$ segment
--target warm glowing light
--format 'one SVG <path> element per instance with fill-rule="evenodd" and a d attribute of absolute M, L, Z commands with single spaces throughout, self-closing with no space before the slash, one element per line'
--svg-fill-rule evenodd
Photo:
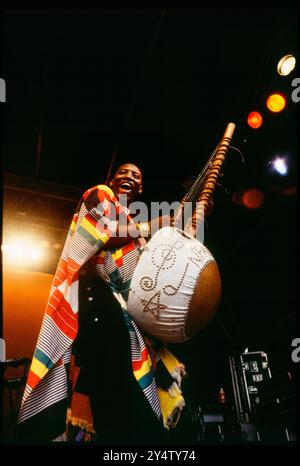
<path fill-rule="evenodd" d="M 288 54 L 281 58 L 277 66 L 277 72 L 282 76 L 286 76 L 291 73 L 294 69 L 296 64 L 296 60 L 294 56 L 290 54 Z"/>
<path fill-rule="evenodd" d="M 276 113 L 281 111 L 285 108 L 286 102 L 284 96 L 278 93 L 276 93 L 271 95 L 270 95 L 267 100 L 266 104 L 269 110 Z"/>
<path fill-rule="evenodd" d="M 249 126 L 255 129 L 258 129 L 262 124 L 262 116 L 259 112 L 255 111 L 251 111 L 253 112 L 249 113 L 247 120 Z"/>
<path fill-rule="evenodd" d="M 250 209 L 256 209 L 261 208 L 264 202 L 264 194 L 259 190 L 255 188 L 254 188 L 244 192 L 242 199 L 243 203 L 244 206 Z"/>
<path fill-rule="evenodd" d="M 32 238 L 28 236 L 29 237 L 18 237 L 12 238 L 4 242 L 2 246 L 4 264 L 17 267 L 26 267 L 40 262 L 44 255 L 45 248 L 42 248 L 36 238 Z"/>
<path fill-rule="evenodd" d="M 281 175 L 286 175 L 288 172 L 288 167 L 285 159 L 283 158 L 279 158 L 278 156 L 272 163 L 274 170 Z"/>
<path fill-rule="evenodd" d="M 11 242 L 13 243 L 7 245 L 7 249 L 11 257 L 12 257 L 17 260 L 18 260 L 22 257 L 23 253 L 24 246 L 22 243 L 15 241 Z M 25 249 L 26 251 L 26 248 Z"/>
<path fill-rule="evenodd" d="M 33 247 L 29 249 L 28 253 L 28 257 L 34 261 L 35 261 L 39 260 L 42 256 L 42 252 L 41 249 L 35 248 Z"/>

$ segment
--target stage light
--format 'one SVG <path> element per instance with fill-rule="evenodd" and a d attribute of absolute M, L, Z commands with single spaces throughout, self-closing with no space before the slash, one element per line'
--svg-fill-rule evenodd
<path fill-rule="evenodd" d="M 40 246 L 40 242 L 37 238 L 25 237 L 15 237 L 4 242 L 2 246 L 3 256 L 3 260 L 4 264 L 15 267 L 30 267 L 30 265 L 37 264 L 43 259 L 44 255 L 45 249 Z"/>
<path fill-rule="evenodd" d="M 42 253 L 41 249 L 33 247 L 28 250 L 28 257 L 35 262 L 41 258 L 43 254 Z"/>
<path fill-rule="evenodd" d="M 286 105 L 286 101 L 283 95 L 278 93 L 273 93 L 275 94 L 271 94 L 267 99 L 266 104 L 269 110 L 272 112 L 278 113 L 284 109 Z"/>
<path fill-rule="evenodd" d="M 283 176 L 287 174 L 288 172 L 288 167 L 285 158 L 281 158 L 277 157 L 272 163 L 273 169 L 278 173 Z"/>
<path fill-rule="evenodd" d="M 247 190 L 243 193 L 242 199 L 243 205 L 249 209 L 253 209 L 253 210 L 261 208 L 264 202 L 264 194 L 259 190 L 255 188 Z"/>
<path fill-rule="evenodd" d="M 13 241 L 11 244 L 7 244 L 7 251 L 11 257 L 15 260 L 18 260 L 22 258 L 24 250 L 24 245 L 21 243 L 17 241 Z M 25 250 L 26 252 L 26 247 Z"/>
<path fill-rule="evenodd" d="M 296 64 L 296 60 L 294 56 L 290 54 L 288 54 L 281 58 L 277 66 L 277 72 L 282 76 L 286 76 L 291 73 L 294 69 Z"/>
<path fill-rule="evenodd" d="M 253 112 L 250 112 L 247 119 L 248 125 L 254 129 L 258 129 L 262 124 L 262 116 L 260 113 L 256 111 L 251 111 Z"/>

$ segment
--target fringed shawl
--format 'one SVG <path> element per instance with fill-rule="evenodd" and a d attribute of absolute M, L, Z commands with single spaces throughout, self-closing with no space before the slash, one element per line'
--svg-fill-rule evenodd
<path fill-rule="evenodd" d="M 78 277 L 80 268 L 105 245 L 116 229 L 116 218 L 112 214 L 112 207 L 116 210 L 117 217 L 125 211 L 114 195 L 111 189 L 104 185 L 98 185 L 85 192 L 74 215 L 55 275 L 28 377 L 17 422 L 21 423 L 38 414 L 50 406 L 68 397 L 68 375 L 66 365 L 70 364 L 72 345 L 77 335 L 78 325 Z M 181 377 L 184 373 L 184 367 L 164 348 L 160 357 L 159 352 L 150 351 L 145 339 L 127 312 L 123 302 L 124 318 L 130 335 L 132 366 L 134 375 L 145 395 L 151 407 L 158 417 L 163 416 L 163 421 L 166 428 L 174 425 L 174 415 L 180 411 L 185 404 L 180 390 L 180 383 Z M 172 376 L 172 370 L 176 375 L 170 390 L 157 389 L 154 370 L 156 362 L 161 359 Z M 164 362 L 166 358 L 170 361 L 171 365 Z"/>

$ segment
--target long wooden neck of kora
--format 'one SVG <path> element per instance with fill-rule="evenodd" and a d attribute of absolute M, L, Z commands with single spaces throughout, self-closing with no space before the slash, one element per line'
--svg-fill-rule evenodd
<path fill-rule="evenodd" d="M 210 212 L 213 204 L 213 193 L 221 172 L 221 168 L 227 154 L 235 128 L 235 124 L 230 122 L 227 126 L 223 136 L 213 153 L 187 193 L 182 200 L 179 208 L 174 217 L 174 225 L 180 225 L 182 221 L 182 216 L 184 205 L 188 202 L 193 203 L 192 215 L 185 221 L 184 231 L 195 237 L 198 225 L 203 221 L 204 216 Z"/>

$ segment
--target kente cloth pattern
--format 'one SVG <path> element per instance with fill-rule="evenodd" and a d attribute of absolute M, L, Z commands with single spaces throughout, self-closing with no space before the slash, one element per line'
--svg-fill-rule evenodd
<path fill-rule="evenodd" d="M 121 206 L 110 188 L 104 185 L 98 185 L 85 192 L 75 212 L 53 281 L 41 328 L 25 388 L 18 419 L 20 423 L 39 413 L 43 410 L 68 396 L 68 375 L 66 365 L 70 363 L 73 342 L 77 334 L 78 328 L 78 281 L 79 271 L 84 264 L 103 248 L 109 239 L 114 234 L 121 215 L 126 215 L 129 223 L 133 221 L 129 215 L 128 211 Z M 134 375 L 156 415 L 161 417 L 161 409 L 154 375 L 153 364 L 155 364 L 143 337 L 129 315 L 124 311 L 125 321 L 130 334 L 132 366 Z M 112 270 L 111 277 L 107 281 L 115 292 L 122 293 L 125 299 L 129 289 L 130 277 L 125 271 L 121 281 L 118 271 Z M 122 248 L 116 249 L 114 253 L 107 256 L 111 258 L 115 254 L 114 259 L 120 263 L 127 254 L 135 254 L 135 249 L 141 247 L 141 240 L 134 240 Z M 105 260 L 105 254 L 100 254 L 97 260 Z"/>

